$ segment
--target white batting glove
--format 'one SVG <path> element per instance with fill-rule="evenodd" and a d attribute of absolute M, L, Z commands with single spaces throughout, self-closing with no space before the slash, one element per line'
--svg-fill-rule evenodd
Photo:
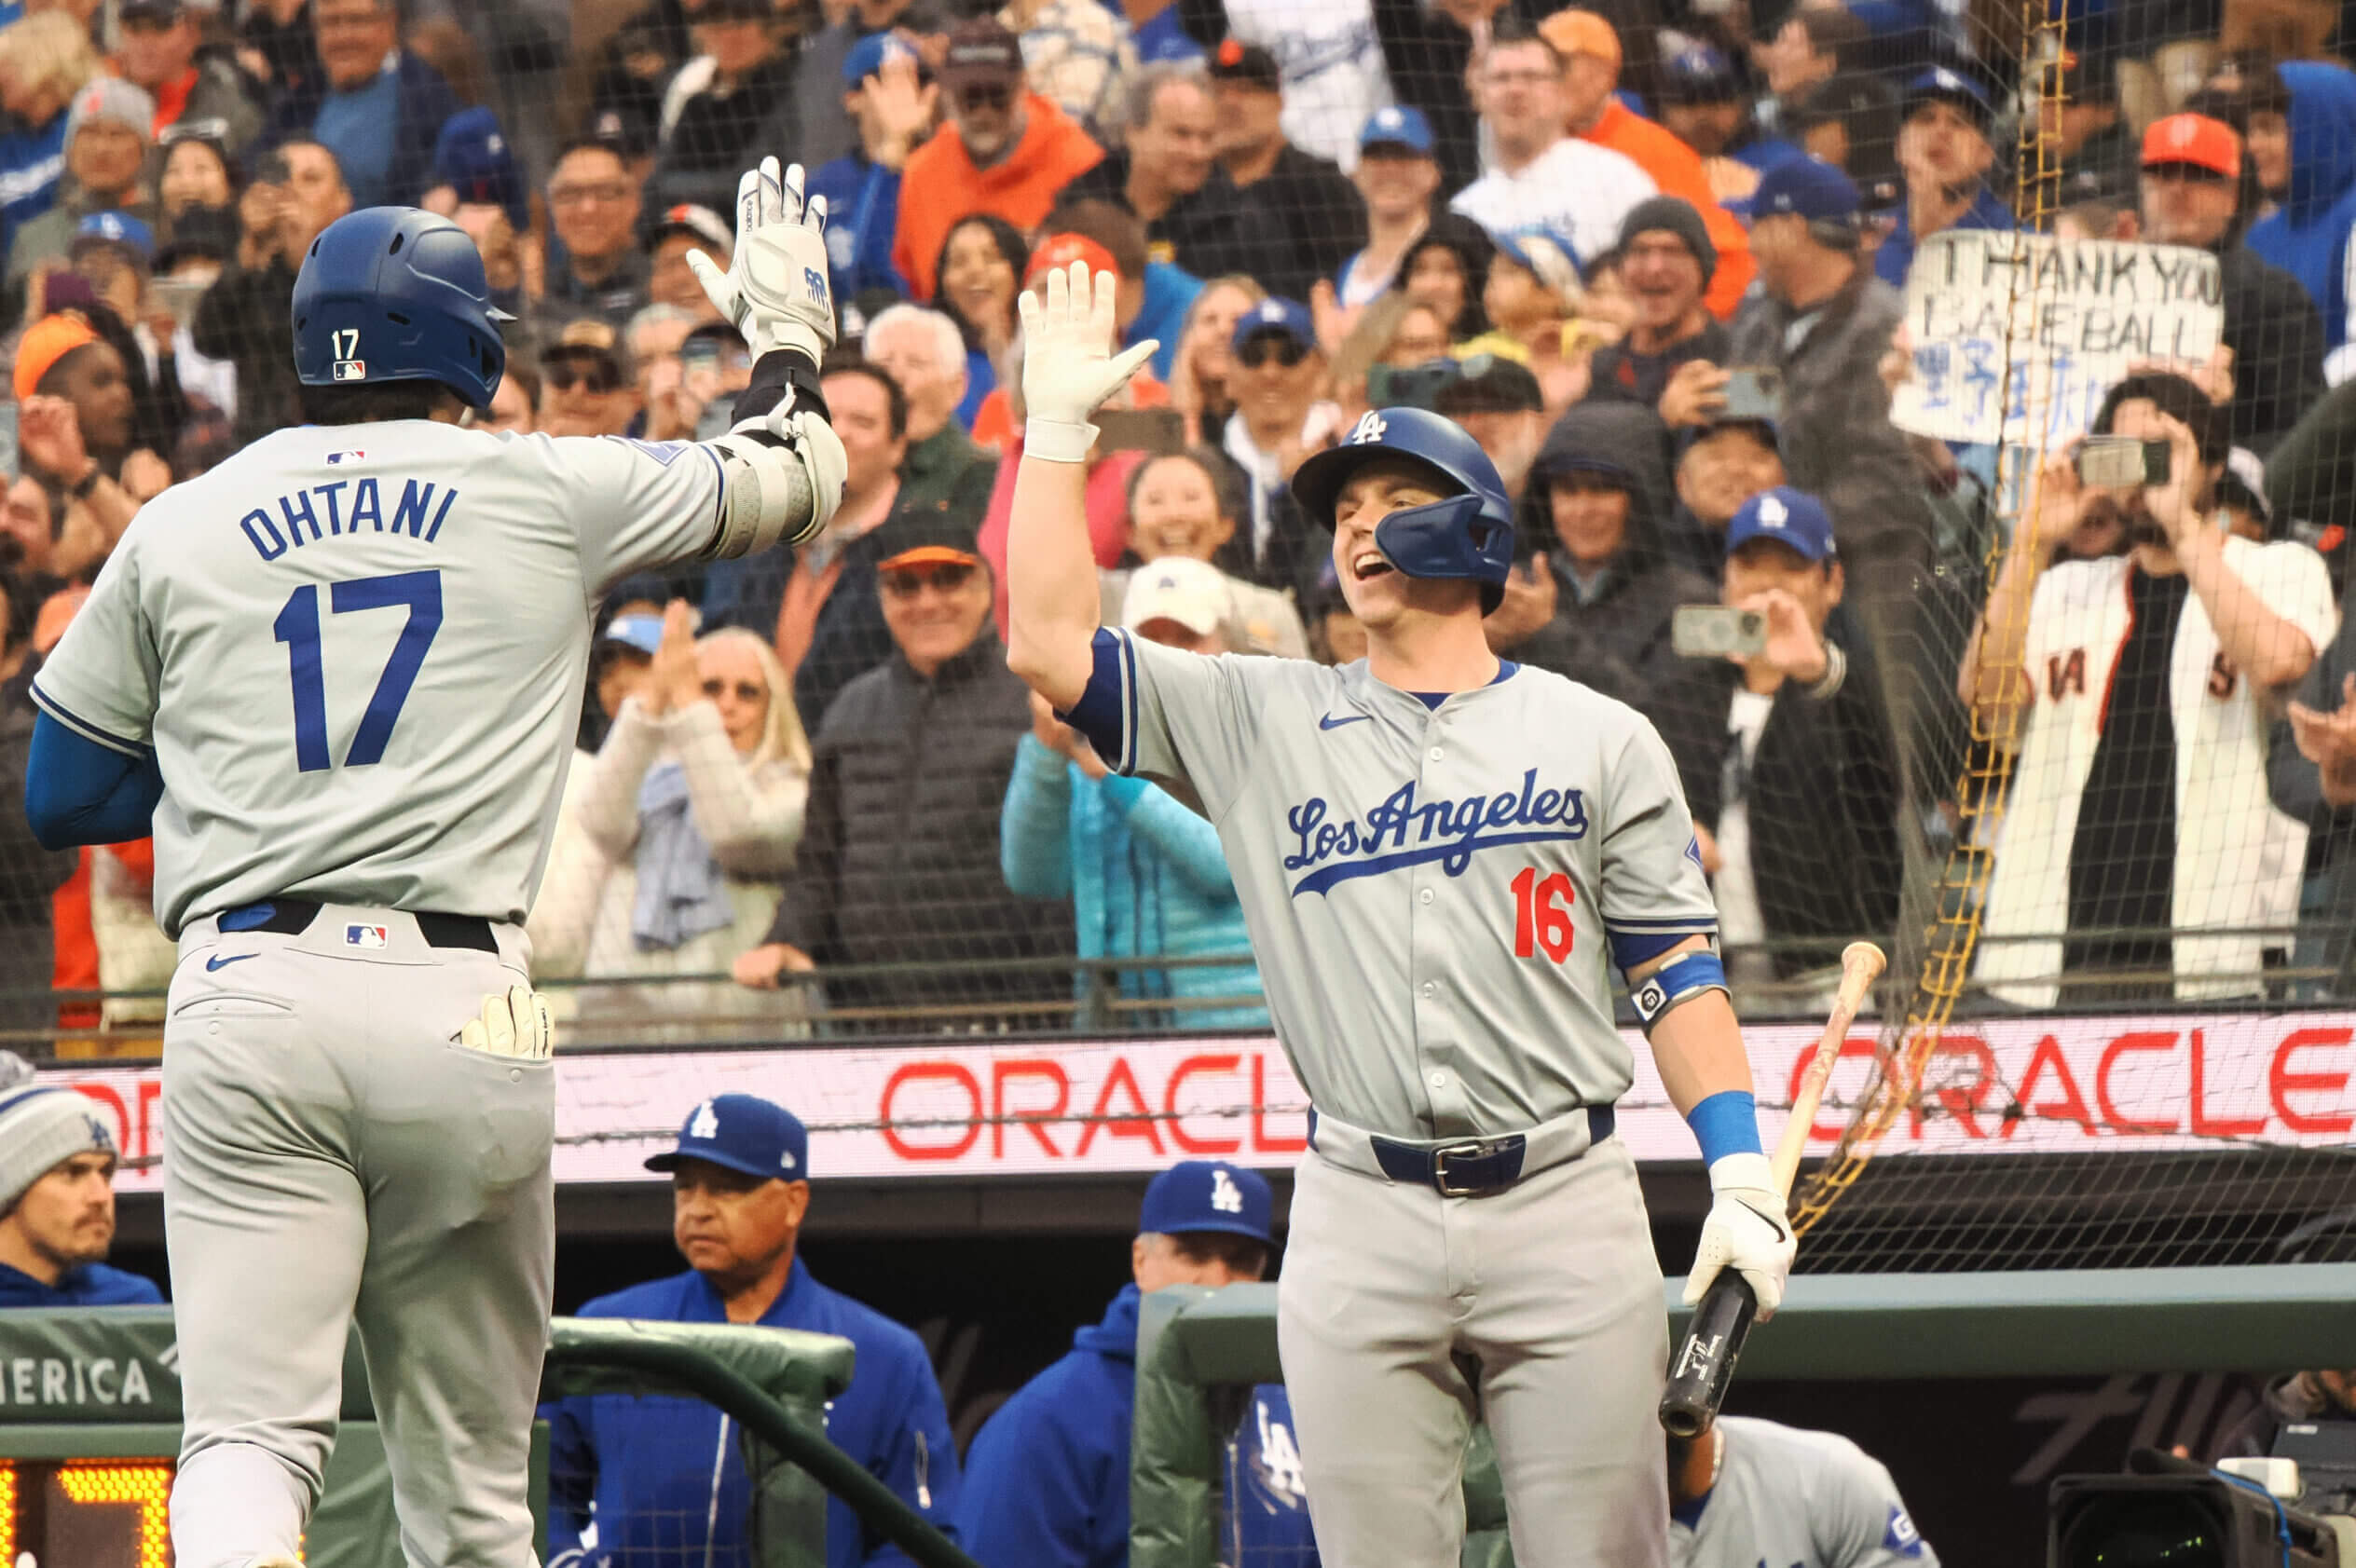
<path fill-rule="evenodd" d="M 781 174 L 777 158 L 768 157 L 739 180 L 735 245 L 732 264 L 724 273 L 702 250 L 690 250 L 685 259 L 712 302 L 738 329 L 757 357 L 776 348 L 790 348 L 806 355 L 815 366 L 837 338 L 823 225 L 827 209 L 823 197 L 805 200 L 801 165 L 790 165 Z"/>
<path fill-rule="evenodd" d="M 486 995 L 480 1017 L 466 1021 L 457 1038 L 460 1045 L 490 1055 L 535 1061 L 548 1059 L 553 1052 L 555 1031 L 552 1012 L 545 998 L 527 985 Z"/>
<path fill-rule="evenodd" d="M 1732 1265 L 1751 1287 L 1757 1301 L 1756 1320 L 1765 1322 L 1780 1305 L 1786 1280 L 1796 1256 L 1796 1239 L 1788 1219 L 1785 1201 L 1775 1191 L 1771 1163 L 1763 1152 L 1723 1155 L 1708 1167 L 1714 1201 L 1701 1233 L 1695 1261 L 1685 1286 L 1683 1301 L 1689 1306 L 1698 1303 L 1721 1269 Z"/>
<path fill-rule="evenodd" d="M 1084 463 L 1097 433 L 1089 416 L 1125 384 L 1159 346 L 1152 339 L 1113 356 L 1117 280 L 1111 272 L 1097 274 L 1092 284 L 1087 264 L 1075 261 L 1067 268 L 1048 272 L 1044 301 L 1028 290 L 1018 296 L 1024 334 L 1023 396 L 1027 413 L 1024 455 L 1059 462 Z"/>

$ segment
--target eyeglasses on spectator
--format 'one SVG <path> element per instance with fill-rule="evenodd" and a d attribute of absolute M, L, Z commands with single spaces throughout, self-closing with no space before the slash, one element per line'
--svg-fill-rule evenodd
<path fill-rule="evenodd" d="M 1012 103 L 1012 88 L 1006 83 L 981 83 L 962 86 L 955 89 L 954 97 L 961 107 L 970 109 L 1006 110 Z"/>
<path fill-rule="evenodd" d="M 614 366 L 601 361 L 558 359 L 545 364 L 542 371 L 543 378 L 550 387 L 559 391 L 568 391 L 584 382 L 589 391 L 601 394 L 616 391 L 622 383 L 619 372 Z"/>
<path fill-rule="evenodd" d="M 931 566 L 897 568 L 881 573 L 881 581 L 885 592 L 896 598 L 913 598 L 928 586 L 940 593 L 952 593 L 966 586 L 973 577 L 976 566 L 962 563 L 939 563 Z"/>
<path fill-rule="evenodd" d="M 1296 368 L 1308 356 L 1308 347 L 1287 334 L 1264 334 L 1249 337 L 1236 351 L 1236 360 L 1246 369 L 1261 368 L 1271 357 L 1284 369 Z"/>
<path fill-rule="evenodd" d="M 733 693 L 739 701 L 748 703 L 765 701 L 767 693 L 766 686 L 747 681 L 739 681 L 733 684 Z M 717 701 L 730 690 L 730 683 L 715 678 L 704 681 L 700 689 L 705 698 Z"/>

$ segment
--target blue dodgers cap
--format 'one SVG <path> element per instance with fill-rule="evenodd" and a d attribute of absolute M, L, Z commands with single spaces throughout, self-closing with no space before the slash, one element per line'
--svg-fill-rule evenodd
<path fill-rule="evenodd" d="M 1362 152 L 1380 146 L 1402 147 L 1420 157 L 1432 157 L 1436 143 L 1429 120 L 1420 110 L 1411 106 L 1384 106 L 1371 115 L 1361 130 L 1359 143 Z"/>
<path fill-rule="evenodd" d="M 637 615 L 617 618 L 609 623 L 602 634 L 602 639 L 620 643 L 650 657 L 657 651 L 663 635 L 663 619 L 653 615 Z"/>
<path fill-rule="evenodd" d="M 1729 210 L 1754 220 L 1769 216 L 1795 215 L 1812 221 L 1854 222 L 1858 216 L 1862 199 L 1857 186 L 1844 171 L 1814 157 L 1783 160 L 1763 174 L 1748 200 L 1727 203 Z"/>
<path fill-rule="evenodd" d="M 496 205 L 503 209 L 519 231 L 528 225 L 528 200 L 523 172 L 493 111 L 484 106 L 460 111 L 445 122 L 437 137 L 433 156 L 435 179 L 453 187 L 461 202 Z"/>
<path fill-rule="evenodd" d="M 1573 277 L 1584 276 L 1581 255 L 1571 239 L 1558 230 L 1543 226 L 1525 226 L 1491 234 L 1498 251 L 1544 281 L 1549 280 L 1549 258 L 1541 248 L 1552 247 Z"/>
<path fill-rule="evenodd" d="M 1659 84 L 1660 97 L 1668 103 L 1698 103 L 1724 102 L 1741 96 L 1741 80 L 1728 57 L 1710 43 L 1691 39 L 1662 61 Z"/>
<path fill-rule="evenodd" d="M 890 31 L 866 34 L 856 42 L 846 55 L 842 70 L 842 77 L 846 89 L 861 89 L 868 77 L 879 74 L 885 61 L 898 56 L 914 57 L 914 50 L 905 42 Z"/>
<path fill-rule="evenodd" d="M 1790 548 L 1811 562 L 1822 563 L 1837 557 L 1831 519 L 1818 498 L 1789 486 L 1778 486 L 1755 494 L 1741 506 L 1728 525 L 1725 548 L 1728 555 L 1753 539 L 1771 539 Z"/>
<path fill-rule="evenodd" d="M 1907 82 L 1904 93 L 1904 113 L 1910 116 L 1923 102 L 1946 101 L 1966 111 L 1983 130 L 1993 120 L 1994 110 L 1985 89 L 1969 76 L 1940 65 L 1920 72 Z"/>
<path fill-rule="evenodd" d="M 802 1181 L 808 1178 L 807 1132 L 800 1120 L 781 1106 L 751 1095 L 727 1094 L 702 1101 L 688 1113 L 675 1150 L 648 1158 L 644 1166 L 651 1170 L 668 1173 L 689 1159 L 704 1161 L 754 1177 Z"/>
<path fill-rule="evenodd" d="M 152 262 L 155 247 L 152 229 L 145 222 L 120 211 L 105 211 L 91 213 L 82 218 L 76 226 L 73 245 L 76 249 L 87 243 L 110 243 L 121 246 L 134 252 L 143 264 Z"/>
<path fill-rule="evenodd" d="M 1238 319 L 1231 336 L 1231 349 L 1239 349 L 1251 337 L 1261 333 L 1275 332 L 1283 334 L 1307 348 L 1316 348 L 1317 341 L 1313 320 L 1307 307 L 1292 299 L 1271 296 L 1253 306 Z"/>
<path fill-rule="evenodd" d="M 1140 1233 L 1169 1234 L 1206 1232 L 1226 1232 L 1267 1243 L 1272 1241 L 1272 1192 L 1267 1180 L 1254 1171 L 1222 1161 L 1185 1161 L 1157 1176 L 1146 1191 L 1140 1215 Z"/>

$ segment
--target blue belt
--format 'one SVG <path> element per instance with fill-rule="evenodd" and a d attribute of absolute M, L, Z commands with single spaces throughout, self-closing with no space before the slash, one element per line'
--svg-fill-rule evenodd
<path fill-rule="evenodd" d="M 1527 1139 L 1520 1134 L 1498 1139 L 1470 1139 L 1436 1147 L 1409 1144 L 1377 1136 L 1369 1137 L 1373 1152 L 1383 1174 L 1395 1182 L 1423 1184 L 1446 1196 L 1479 1197 L 1507 1191 L 1522 1178 Z M 1615 1108 L 1603 1104 L 1586 1109 L 1591 1147 L 1612 1137 L 1616 1124 Z"/>

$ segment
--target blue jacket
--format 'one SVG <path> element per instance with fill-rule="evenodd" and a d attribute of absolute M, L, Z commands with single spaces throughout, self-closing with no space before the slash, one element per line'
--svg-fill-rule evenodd
<path fill-rule="evenodd" d="M 1900 205 L 1896 227 L 1875 251 L 1874 264 L 1877 276 L 1902 293 L 1917 246 L 1905 207 Z M 1971 205 L 1952 226 L 1957 230 L 2011 230 L 2017 226 L 2012 211 L 1983 184 Z"/>
<path fill-rule="evenodd" d="M 7 256 L 18 226 L 48 211 L 54 202 L 63 171 L 63 143 L 68 115 L 62 109 L 45 127 L 30 129 L 13 123 L 0 138 L 0 257 Z"/>
<path fill-rule="evenodd" d="M 89 1263 L 65 1271 L 52 1288 L 7 1265 L 0 1264 L 0 1309 L 27 1309 L 162 1303 L 163 1298 L 158 1287 L 149 1279 L 100 1263 Z"/>
<path fill-rule="evenodd" d="M 864 289 L 884 288 L 904 296 L 909 290 L 892 262 L 901 174 L 856 153 L 829 162 L 809 177 L 807 194 L 827 198 L 826 236 L 834 297 L 840 306 L 848 306 Z"/>
<path fill-rule="evenodd" d="M 961 1544 L 985 1568 L 1123 1568 L 1128 1561 L 1130 1459 L 1140 1291 L 1132 1283 L 1115 1297 L 1100 1325 L 1076 1331 L 1074 1349 L 1020 1389 L 983 1426 L 969 1450 L 959 1522 Z M 1230 1561 L 1269 1561 L 1315 1568 L 1316 1561 L 1284 1389 L 1271 1384 L 1258 1389 L 1230 1454 L 1229 1496 L 1243 1500 L 1231 1513 Z"/>
<path fill-rule="evenodd" d="M 1244 919 L 1214 826 L 1146 781 L 1112 775 L 1094 781 L 1026 733 L 1020 743 L 1003 809 L 999 837 L 1002 870 L 1008 889 L 1026 897 L 1071 899 L 1082 958 L 1216 955 L 1250 951 Z M 1234 996 L 1262 991 L 1255 963 L 1126 972 L 1120 977 L 1121 995 L 1133 998 Z M 1183 1010 L 1172 1020 L 1181 1029 L 1267 1029 L 1269 1021 L 1265 1006 Z"/>
<path fill-rule="evenodd" d="M 386 175 L 387 193 L 393 203 L 414 205 L 434 185 L 433 154 L 443 125 L 462 107 L 446 80 L 426 61 L 404 48 L 396 64 L 397 123 L 390 130 L 393 146 Z M 309 137 L 326 96 L 328 83 L 322 74 L 313 74 L 289 86 L 277 102 L 270 119 L 248 155 L 249 164 L 285 141 Z"/>
<path fill-rule="evenodd" d="M 1124 335 L 1125 345 L 1132 346 L 1149 338 L 1157 339 L 1159 346 L 1148 363 L 1155 376 L 1166 382 L 1171 378 L 1187 315 L 1204 284 L 1199 278 L 1170 263 L 1149 262 L 1146 268 L 1144 298 L 1140 312 Z"/>
<path fill-rule="evenodd" d="M 742 1560 L 749 1493 L 734 1423 L 701 1402 L 683 1398 L 596 1396 L 567 1398 L 541 1409 L 553 1426 L 549 1541 L 551 1568 L 572 1562 L 646 1568 L 693 1568 Z M 837 1335 L 852 1340 L 857 1353 L 853 1384 L 828 1413 L 827 1437 L 936 1525 L 946 1529 L 958 1500 L 959 1467 L 939 1388 L 921 1343 L 908 1329 L 815 1281 L 797 1257 L 786 1286 L 760 1325 Z M 596 1299 L 581 1309 L 580 1316 L 706 1323 L 726 1322 L 724 1303 L 700 1274 L 690 1272 Z M 827 1514 L 828 1568 L 906 1564 L 910 1561 L 897 1547 L 867 1538 L 849 1506 L 830 1497 Z M 596 1548 L 570 1560 L 591 1520 L 595 1498 Z"/>
<path fill-rule="evenodd" d="M 2351 222 L 2356 222 L 2356 75 L 2336 64 L 2289 62 L 2278 67 L 2290 92 L 2291 157 L 2288 190 L 2281 209 L 2250 227 L 2245 243 L 2265 261 L 2292 274 L 2305 287 L 2322 317 L 2327 348 L 2342 344 L 2348 334 L 2348 299 L 2345 260 Z"/>

